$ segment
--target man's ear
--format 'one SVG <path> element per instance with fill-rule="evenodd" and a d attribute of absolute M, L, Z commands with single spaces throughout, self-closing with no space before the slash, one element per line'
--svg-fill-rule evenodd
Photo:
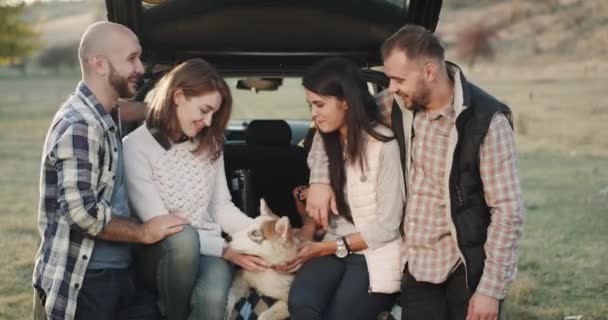
<path fill-rule="evenodd" d="M 289 240 L 291 227 L 288 217 L 282 217 L 276 222 L 275 227 L 275 231 L 278 236 L 279 234 L 279 242 L 282 244 L 286 243 Z"/>
<path fill-rule="evenodd" d="M 92 71 L 101 76 L 105 76 L 110 73 L 109 72 L 109 65 L 107 61 L 102 57 L 98 55 L 94 55 L 96 56 L 91 56 L 86 60 L 89 67 Z"/>
<path fill-rule="evenodd" d="M 177 89 L 173 94 L 173 101 L 176 106 L 183 104 L 183 103 L 186 98 L 182 89 Z"/>
<path fill-rule="evenodd" d="M 438 77 L 440 68 L 438 63 L 434 61 L 430 61 L 425 64 L 423 71 L 423 74 L 426 81 L 430 83 L 431 82 L 435 82 Z"/>

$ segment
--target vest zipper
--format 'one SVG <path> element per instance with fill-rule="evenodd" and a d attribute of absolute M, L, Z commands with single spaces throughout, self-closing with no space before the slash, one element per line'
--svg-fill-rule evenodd
<path fill-rule="evenodd" d="M 456 237 L 456 239 L 458 250 L 460 257 L 465 269 L 465 283 L 467 288 L 469 288 L 468 275 L 468 270 L 465 257 L 460 248 L 460 246 L 458 243 L 458 234 L 454 225 L 452 221 L 452 225 L 453 231 Z M 462 194 L 460 189 L 457 184 L 456 187 L 456 192 L 458 204 L 460 206 L 464 205 L 463 204 L 463 199 Z"/>
<path fill-rule="evenodd" d="M 459 207 L 460 206 L 464 205 L 463 204 L 463 199 L 462 194 L 458 186 L 456 186 L 456 192 L 458 200 Z"/>

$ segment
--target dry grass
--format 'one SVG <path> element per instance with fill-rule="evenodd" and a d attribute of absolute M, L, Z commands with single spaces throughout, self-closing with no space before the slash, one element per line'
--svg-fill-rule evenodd
<path fill-rule="evenodd" d="M 527 216 L 519 266 L 520 275 L 510 292 L 506 309 L 511 319 L 562 319 L 568 315 L 584 315 L 583 319 L 606 319 L 608 308 L 603 297 L 608 290 L 608 275 L 604 272 L 605 266 L 608 220 L 605 215 L 608 204 L 608 187 L 608 157 L 606 141 L 600 138 L 606 118 L 602 87 L 595 79 L 558 79 L 551 81 L 542 81 L 522 73 L 479 67 L 469 77 L 497 96 L 511 104 L 519 120 L 518 127 L 525 123 L 526 129 L 518 128 L 518 139 L 521 172 L 527 209 Z M 0 208 L 0 263 L 3 267 L 0 271 L 0 319 L 28 319 L 31 302 L 30 287 L 33 258 L 38 240 L 36 228 L 37 186 L 41 145 L 51 117 L 61 101 L 70 93 L 78 80 L 75 75 L 61 78 L 42 77 L 16 78 L 0 77 L 0 203 L 6 204 Z M 291 89 L 291 94 L 283 94 L 276 98 L 261 96 L 269 105 L 257 104 L 246 112 L 237 110 L 238 116 L 252 116 L 280 112 L 285 117 L 287 107 L 294 105 L 295 117 L 306 115 L 307 110 L 297 81 L 286 85 L 282 90 Z M 241 97 L 249 98 L 249 92 L 238 92 Z M 532 100 L 528 92 L 534 92 Z"/>

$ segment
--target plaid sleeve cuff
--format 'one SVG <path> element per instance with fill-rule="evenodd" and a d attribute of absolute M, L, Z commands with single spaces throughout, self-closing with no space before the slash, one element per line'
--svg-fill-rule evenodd
<path fill-rule="evenodd" d="M 310 169 L 310 174 L 309 183 L 312 184 L 318 183 L 319 184 L 330 184 L 329 173 L 329 163 L 324 147 L 323 142 L 318 133 L 315 133 L 310 151 L 308 157 L 307 161 Z"/>
<path fill-rule="evenodd" d="M 507 290 L 507 283 L 496 278 L 488 275 L 484 272 L 482 276 L 478 286 L 475 293 L 477 293 L 494 298 L 498 300 L 502 300 L 505 298 Z"/>

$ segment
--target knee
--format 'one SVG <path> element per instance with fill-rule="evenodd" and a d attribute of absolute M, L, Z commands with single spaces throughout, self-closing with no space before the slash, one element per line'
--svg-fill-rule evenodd
<path fill-rule="evenodd" d="M 181 232 L 170 236 L 161 241 L 161 245 L 163 249 L 163 257 L 168 260 L 170 264 L 176 264 L 182 266 L 193 265 L 197 265 L 200 253 L 200 248 L 198 234 L 192 226 L 187 225 Z"/>
<path fill-rule="evenodd" d="M 301 292 L 296 288 L 292 286 L 292 287 L 289 293 L 288 302 L 288 308 L 290 319 L 294 320 L 305 319 L 320 319 L 321 315 L 321 311 L 320 308 L 307 298 L 311 293 Z"/>

